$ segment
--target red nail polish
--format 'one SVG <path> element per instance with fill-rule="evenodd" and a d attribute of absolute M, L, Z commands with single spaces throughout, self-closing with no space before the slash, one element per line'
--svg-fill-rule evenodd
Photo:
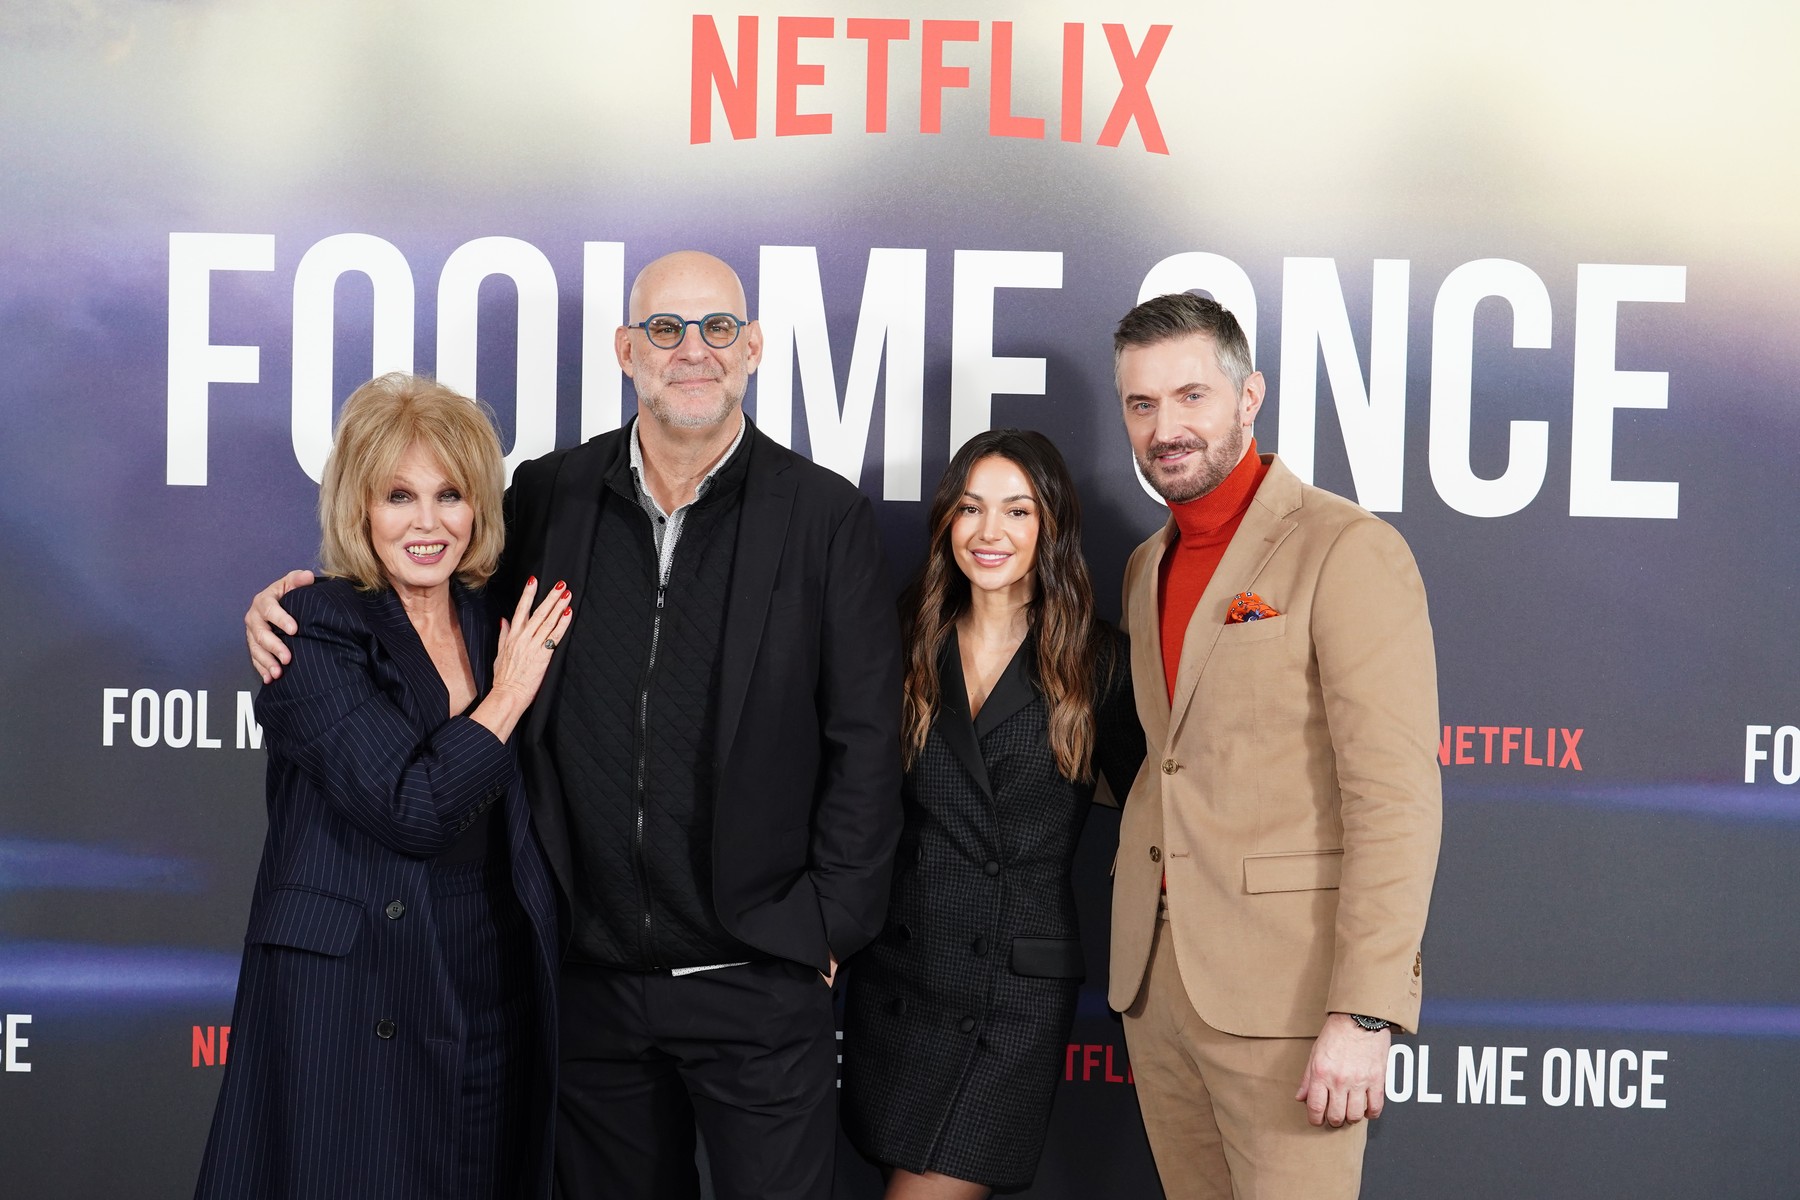
<path fill-rule="evenodd" d="M 565 581 L 559 580 L 555 586 L 555 590 L 561 590 L 565 588 Z"/>
<path fill-rule="evenodd" d="M 535 575 L 528 577 L 527 586 L 533 586 L 537 583 Z"/>

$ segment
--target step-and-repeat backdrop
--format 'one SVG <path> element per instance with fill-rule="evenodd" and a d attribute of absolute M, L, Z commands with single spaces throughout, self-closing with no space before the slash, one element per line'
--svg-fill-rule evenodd
<path fill-rule="evenodd" d="M 1141 295 L 1202 288 L 1237 310 L 1272 389 L 1256 433 L 1299 473 L 1389 518 L 1411 542 L 1430 590 L 1441 677 L 1445 842 L 1430 929 L 1424 1031 L 1396 1043 L 1366 1179 L 1375 1197 L 1794 1196 L 1800 1189 L 1800 787 L 1800 609 L 1795 530 L 1800 521 L 1800 92 L 1792 82 L 1797 10 L 1773 3 L 1198 3 L 668 4 L 181 0 L 53 0 L 0 8 L 0 615 L 0 1193 L 10 1197 L 179 1197 L 190 1187 L 223 1065 L 247 900 L 265 826 L 261 752 L 238 617 L 257 586 L 315 557 L 314 496 L 336 404 L 373 371 L 426 370 L 495 404 L 513 463 L 614 427 L 634 408 L 610 352 L 631 275 L 661 252 L 700 246 L 738 267 L 769 346 L 747 406 L 762 429 L 854 480 L 875 500 L 897 573 L 917 564 L 928 494 L 956 444 L 989 425 L 1043 429 L 1070 458 L 1089 510 L 1088 555 L 1110 614 L 1126 553 L 1163 515 L 1135 479 L 1111 384 L 1109 328 Z M 1077 864 L 1092 971 L 1065 1061 L 1055 1126 L 1034 1197 L 1155 1197 L 1120 1027 L 1101 1000 L 1112 813 L 1099 814 Z M 875 1173 L 844 1154 L 840 1195 L 876 1196 Z"/>

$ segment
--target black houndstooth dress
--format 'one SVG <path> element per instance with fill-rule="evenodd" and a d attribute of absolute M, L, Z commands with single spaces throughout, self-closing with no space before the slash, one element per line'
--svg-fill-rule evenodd
<path fill-rule="evenodd" d="M 1059 774 L 1047 740 L 1047 709 L 1034 684 L 1035 638 L 1027 637 L 974 722 L 970 720 L 957 643 L 953 632 L 940 660 L 941 713 L 904 784 L 905 818 L 885 932 L 850 963 L 844 1044 L 843 1121 L 853 1145 L 877 1163 L 917 1171 L 930 1170 L 1008 1190 L 1027 1186 L 1036 1171 L 1084 970 L 1069 872 L 1096 785 L 1070 782 Z M 1109 627 L 1098 676 L 1096 766 L 1123 799 L 1145 749 L 1132 702 L 1125 638 Z"/>

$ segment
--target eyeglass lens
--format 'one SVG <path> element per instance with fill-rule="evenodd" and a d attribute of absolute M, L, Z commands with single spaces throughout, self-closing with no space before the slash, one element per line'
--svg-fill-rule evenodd
<path fill-rule="evenodd" d="M 651 317 L 644 324 L 646 335 L 653 344 L 661 348 L 672 349 L 680 345 L 688 324 L 697 325 L 705 342 L 714 349 L 724 349 L 733 344 L 739 335 L 740 321 L 729 313 L 713 313 L 695 321 L 688 321 L 674 315 L 660 314 Z"/>

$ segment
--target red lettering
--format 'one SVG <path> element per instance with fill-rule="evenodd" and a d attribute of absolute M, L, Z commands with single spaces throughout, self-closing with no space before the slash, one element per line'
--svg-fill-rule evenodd
<path fill-rule="evenodd" d="M 1114 1069 L 1114 1045 L 1108 1044 L 1105 1050 L 1105 1080 L 1109 1083 L 1125 1083 L 1125 1077 L 1116 1073 Z"/>
<path fill-rule="evenodd" d="M 1140 49 L 1134 53 L 1123 25 L 1107 24 L 1103 27 L 1121 78 L 1121 89 L 1099 137 L 1098 145 L 1117 148 L 1128 125 L 1136 120 L 1146 150 L 1165 155 L 1169 153 L 1147 91 L 1148 79 L 1172 29 L 1170 25 L 1155 25 L 1150 28 Z"/>
<path fill-rule="evenodd" d="M 1100 1053 L 1102 1046 L 1095 1044 L 1088 1044 L 1083 1046 L 1083 1060 L 1082 1079 L 1084 1083 L 1090 1081 L 1094 1069 L 1099 1065 Z"/>
<path fill-rule="evenodd" d="M 1060 139 L 1065 142 L 1080 143 L 1082 135 L 1083 113 L 1083 70 L 1085 39 L 1085 26 L 1080 23 L 1065 23 L 1063 43 L 1062 92 Z"/>
<path fill-rule="evenodd" d="M 779 17 L 778 22 L 777 44 L 775 133 L 776 137 L 813 134 L 830 134 L 833 120 L 829 113 L 799 113 L 797 93 L 800 86 L 815 86 L 824 83 L 824 65 L 799 62 L 798 42 L 802 39 L 831 39 L 836 25 L 831 17 Z"/>
<path fill-rule="evenodd" d="M 695 14 L 692 25 L 692 54 L 690 144 L 703 144 L 712 141 L 712 97 L 716 91 L 734 141 L 756 137 L 758 17 L 741 15 L 738 19 L 737 70 L 733 76 L 717 28 L 711 15 Z"/>
<path fill-rule="evenodd" d="M 1584 732 L 1580 727 L 1572 730 L 1563 727 L 1562 732 L 1565 747 L 1563 756 L 1559 764 L 1559 768 L 1572 768 L 1581 772 L 1582 766 L 1576 748 Z"/>
<path fill-rule="evenodd" d="M 969 86 L 969 69 L 965 66 L 946 66 L 943 62 L 943 46 L 948 41 L 978 41 L 980 36 L 979 22 L 970 20 L 923 20 L 922 25 L 922 47 L 920 113 L 920 133 L 941 133 L 943 91 L 950 87 L 965 88 Z"/>
<path fill-rule="evenodd" d="M 1510 763 L 1510 754 L 1518 748 L 1519 736 L 1522 731 L 1520 727 L 1502 727 L 1502 763 Z"/>
<path fill-rule="evenodd" d="M 192 1067 L 197 1068 L 203 1064 L 210 1067 L 216 1065 L 216 1028 L 212 1026 L 203 1027 L 192 1026 Z"/>
<path fill-rule="evenodd" d="M 1527 765 L 1545 765 L 1544 760 L 1533 756 L 1533 737 L 1535 730 L 1531 727 L 1527 727 L 1524 731 L 1524 737 L 1523 762 Z"/>
<path fill-rule="evenodd" d="M 1045 123 L 1041 118 L 1016 117 L 1011 111 L 1013 30 L 1012 22 L 994 22 L 992 26 L 993 42 L 991 52 L 989 135 L 1039 139 L 1044 137 Z"/>
<path fill-rule="evenodd" d="M 907 41 L 910 36 L 910 21 L 902 19 L 850 18 L 846 20 L 846 34 L 849 38 L 865 40 L 868 44 L 867 65 L 866 133 L 883 133 L 887 131 L 889 85 L 889 48 L 891 41 Z"/>
<path fill-rule="evenodd" d="M 231 1026 L 192 1026 L 192 1067 L 225 1065 L 228 1059 Z"/>
<path fill-rule="evenodd" d="M 1484 726 L 1477 729 L 1484 736 L 1485 744 L 1483 762 L 1492 764 L 1493 759 L 1492 754 L 1494 735 L 1499 733 L 1499 727 Z"/>
<path fill-rule="evenodd" d="M 1452 727 L 1448 725 L 1444 725 L 1438 754 L 1440 766 L 1449 766 L 1451 761 Z"/>
<path fill-rule="evenodd" d="M 1464 726 L 1456 726 L 1456 741 L 1455 764 L 1460 765 L 1468 765 L 1475 762 L 1472 752 L 1472 736 L 1475 731 L 1474 727 Z"/>
<path fill-rule="evenodd" d="M 1065 1059 L 1065 1081 L 1072 1081 L 1074 1077 L 1074 1063 L 1076 1054 L 1080 1049 L 1080 1044 L 1067 1044 Z"/>

